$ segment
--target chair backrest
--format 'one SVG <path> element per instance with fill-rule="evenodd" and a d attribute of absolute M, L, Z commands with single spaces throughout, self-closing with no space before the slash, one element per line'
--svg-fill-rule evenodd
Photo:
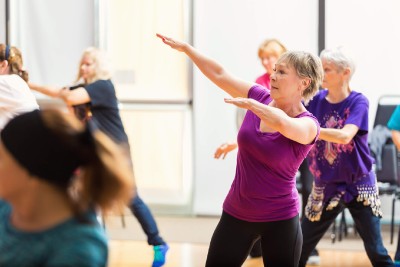
<path fill-rule="evenodd" d="M 385 126 L 386 126 L 391 116 L 395 109 L 400 103 L 400 95 L 382 95 L 378 100 L 378 104 L 375 118 L 374 123 L 374 127 L 379 124 Z"/>
<path fill-rule="evenodd" d="M 393 144 L 385 144 L 382 149 L 382 153 L 381 157 L 382 163 L 382 169 L 376 171 L 376 174 L 378 182 L 388 183 L 394 185 L 399 185 L 399 176 L 398 155 L 397 150 L 395 145 Z"/>
<path fill-rule="evenodd" d="M 382 163 L 382 169 L 376 171 L 377 179 L 380 182 L 389 183 L 395 185 L 400 185 L 400 164 L 399 155 L 396 147 L 393 143 L 389 142 L 382 147 L 382 153 L 381 157 Z M 379 125 L 387 126 L 387 124 L 396 107 L 400 104 L 400 95 L 382 95 L 378 100 L 378 104 L 375 118 L 374 122 L 374 126 Z"/>

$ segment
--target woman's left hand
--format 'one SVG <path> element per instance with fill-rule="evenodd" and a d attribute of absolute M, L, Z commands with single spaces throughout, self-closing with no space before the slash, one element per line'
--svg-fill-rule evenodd
<path fill-rule="evenodd" d="M 161 39 L 165 44 L 170 46 L 172 48 L 178 51 L 184 52 L 186 45 L 187 47 L 187 43 L 179 41 L 169 37 L 162 35 L 158 33 L 157 32 L 156 36 Z"/>
<path fill-rule="evenodd" d="M 235 98 L 226 98 L 223 100 L 227 103 L 233 104 L 238 107 L 240 108 L 249 109 L 251 107 L 251 103 L 252 99 L 246 98 L 239 97 Z"/>
<path fill-rule="evenodd" d="M 58 97 L 64 99 L 64 97 L 66 97 L 69 92 L 70 91 L 68 87 L 65 87 L 61 88 L 58 92 Z"/>

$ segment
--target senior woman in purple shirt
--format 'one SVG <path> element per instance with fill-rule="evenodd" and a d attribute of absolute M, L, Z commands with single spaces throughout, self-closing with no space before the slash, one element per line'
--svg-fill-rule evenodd
<path fill-rule="evenodd" d="M 372 265 L 377 267 L 394 266 L 393 262 L 383 244 L 380 229 L 381 209 L 375 174 L 372 168 L 373 160 L 369 153 L 368 142 L 368 99 L 361 93 L 351 90 L 349 84 L 355 69 L 355 64 L 348 52 L 343 48 L 323 50 L 320 55 L 324 69 L 324 77 L 322 86 L 328 89 L 320 90 L 306 108 L 318 118 L 321 126 L 321 132 L 318 140 L 309 154 L 308 158 L 310 170 L 314 177 L 314 185 L 307 204 L 302 222 L 304 240 L 300 262 L 300 266 L 305 266 L 308 257 L 331 224 L 344 208 L 348 208 L 353 218 L 357 230 L 363 240 L 365 249 Z"/>
<path fill-rule="evenodd" d="M 298 266 L 302 243 L 302 233 L 299 221 L 299 201 L 295 178 L 296 172 L 319 135 L 319 125 L 315 117 L 304 108 L 302 100 L 307 102 L 317 91 L 322 80 L 323 72 L 319 58 L 304 52 L 288 52 L 282 55 L 276 64 L 276 72 L 271 75 L 271 90 L 251 82 L 246 82 L 226 72 L 220 64 L 202 54 L 190 45 L 159 34 L 156 35 L 166 44 L 174 49 L 185 53 L 203 73 L 208 79 L 233 97 L 224 101 L 248 110 L 238 134 L 238 152 L 236 174 L 230 190 L 224 202 L 222 215 L 211 240 L 206 262 L 206 266 L 242 266 L 254 242 L 261 238 L 263 260 L 265 266 Z"/>

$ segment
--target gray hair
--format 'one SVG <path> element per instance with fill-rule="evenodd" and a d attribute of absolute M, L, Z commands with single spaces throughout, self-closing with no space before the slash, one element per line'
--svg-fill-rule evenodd
<path fill-rule="evenodd" d="M 293 67 L 296 71 L 297 75 L 301 78 L 309 78 L 310 82 L 309 86 L 303 91 L 303 98 L 306 105 L 318 91 L 321 85 L 323 78 L 323 69 L 321 61 L 318 57 L 311 54 L 311 53 L 300 51 L 290 51 L 283 54 L 278 60 L 276 64 L 285 63 Z"/>
<path fill-rule="evenodd" d="M 356 69 L 355 61 L 354 61 L 352 56 L 348 50 L 343 47 L 338 47 L 336 48 L 330 49 L 326 49 L 321 52 L 320 55 L 321 60 L 325 60 L 334 64 L 340 69 L 338 70 L 344 70 L 347 68 L 351 69 L 350 70 L 350 81 Z"/>

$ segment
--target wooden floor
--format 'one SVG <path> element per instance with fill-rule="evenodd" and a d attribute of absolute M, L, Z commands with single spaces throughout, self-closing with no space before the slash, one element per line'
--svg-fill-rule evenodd
<path fill-rule="evenodd" d="M 110 262 L 109 267 L 147 267 L 151 266 L 153 255 L 152 249 L 145 242 L 122 240 L 113 240 L 110 244 Z M 170 243 L 170 249 L 167 255 L 167 263 L 163 266 L 168 267 L 204 267 L 208 246 L 201 244 L 177 243 Z M 367 267 L 371 265 L 366 255 L 363 251 L 329 250 L 328 250 L 320 250 L 321 262 L 320 267 Z M 261 259 L 248 259 L 242 267 L 262 267 L 263 264 Z"/>
<path fill-rule="evenodd" d="M 208 245 L 212 234 L 219 219 L 218 217 L 176 217 L 156 216 L 156 220 L 162 237 L 168 242 L 170 249 L 167 255 L 167 263 L 163 266 L 168 267 L 197 267 L 204 266 L 208 249 Z M 106 225 L 106 230 L 110 239 L 110 250 L 109 267 L 150 267 L 153 259 L 153 252 L 152 247 L 147 244 L 145 236 L 136 219 L 129 215 L 125 217 L 125 227 L 123 227 L 121 222 L 120 217 L 111 218 Z M 370 267 L 371 265 L 365 253 L 362 241 L 359 237 L 352 233 L 351 228 L 348 236 L 340 241 L 332 242 L 329 233 L 321 240 L 317 247 L 320 253 L 321 259 L 321 267 Z M 384 227 L 382 234 L 385 246 L 391 256 L 393 256 L 397 243 L 397 227 L 394 243 L 390 244 L 388 227 Z M 262 259 L 248 259 L 243 266 L 246 267 L 263 267 Z"/>

